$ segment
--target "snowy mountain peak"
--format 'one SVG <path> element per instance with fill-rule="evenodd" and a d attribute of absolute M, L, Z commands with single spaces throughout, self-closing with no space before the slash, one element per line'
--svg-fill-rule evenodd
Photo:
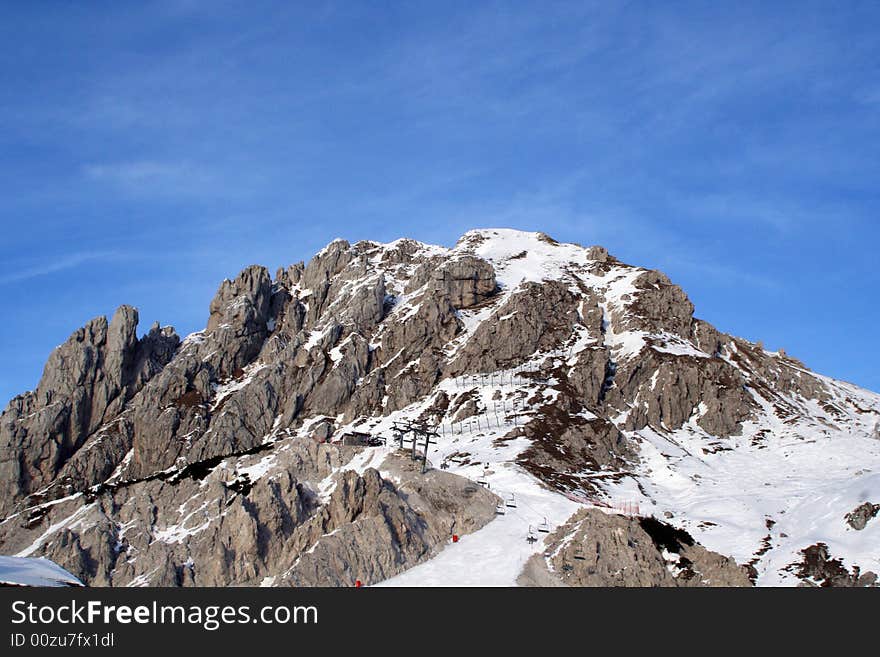
<path fill-rule="evenodd" d="M 865 584 L 880 567 L 874 547 L 880 538 L 880 396 L 811 372 L 797 360 L 719 331 L 697 318 L 686 294 L 662 273 L 620 263 L 604 249 L 557 242 L 543 233 L 496 228 L 468 231 L 452 249 L 403 239 L 389 243 L 333 241 L 308 262 L 270 273 L 257 265 L 222 283 L 209 307 L 207 328 L 181 341 L 167 328 L 137 339 L 134 308 L 90 323 L 52 354 L 38 390 L 13 399 L 2 416 L 0 547 L 20 556 L 46 555 L 91 584 L 348 584 L 352 581 L 457 584 L 569 583 L 574 585 Z M 602 561 L 583 555 L 585 536 L 602 545 Z M 432 434 L 424 445 L 404 431 L 405 426 L 423 427 Z M 412 457 L 427 449 L 425 471 Z M 446 547 L 452 532 L 464 539 Z"/>

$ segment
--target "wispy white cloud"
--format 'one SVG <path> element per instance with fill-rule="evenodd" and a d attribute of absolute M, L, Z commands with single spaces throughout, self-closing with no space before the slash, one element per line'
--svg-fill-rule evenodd
<path fill-rule="evenodd" d="M 42 259 L 38 262 L 26 265 L 15 270 L 0 273 L 0 285 L 6 285 L 25 281 L 75 268 L 90 262 L 114 260 L 126 256 L 118 251 L 95 251 L 89 252 L 85 251 L 68 254 L 55 258 Z"/>
<path fill-rule="evenodd" d="M 784 287 L 781 281 L 759 272 L 751 271 L 736 267 L 716 259 L 712 260 L 698 259 L 678 254 L 668 254 L 664 259 L 664 266 L 668 269 L 673 269 L 678 272 L 712 278 L 712 284 L 718 286 L 743 286 L 768 292 L 780 292 Z"/>
<path fill-rule="evenodd" d="M 109 183 L 128 193 L 156 195 L 172 194 L 176 195 L 201 194 L 207 186 L 214 186 L 216 182 L 214 175 L 204 167 L 188 162 L 167 162 L 147 160 L 102 164 L 89 164 L 83 167 L 83 173 L 90 180 Z"/>

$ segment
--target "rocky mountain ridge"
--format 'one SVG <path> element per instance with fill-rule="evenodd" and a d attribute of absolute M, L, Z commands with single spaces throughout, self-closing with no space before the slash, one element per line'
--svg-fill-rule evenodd
<path fill-rule="evenodd" d="M 559 560 L 549 547 L 569 534 L 526 541 L 539 524 L 570 528 L 577 541 L 620 527 L 620 503 L 689 534 L 703 563 L 731 564 L 726 577 L 688 578 L 688 583 L 742 583 L 777 584 L 816 582 L 816 544 L 858 582 L 880 566 L 870 543 L 879 536 L 873 514 L 857 530 L 844 516 L 880 498 L 880 396 L 812 373 L 798 360 L 726 334 L 696 318 L 686 294 L 662 273 L 622 264 L 601 248 L 558 243 L 544 234 L 495 229 L 467 232 L 451 250 L 404 239 L 389 243 L 334 241 L 310 260 L 275 272 L 254 265 L 222 284 L 211 304 L 206 329 L 181 341 L 172 329 L 155 326 L 138 340 L 136 310 L 123 305 L 110 320 L 94 319 L 52 353 L 37 389 L 13 399 L 0 417 L 0 551 L 50 557 L 86 582 L 96 584 L 343 584 L 419 576 L 471 542 L 509 540 L 510 585 L 526 570 L 576 584 L 616 583 L 592 574 L 562 577 L 579 565 Z M 439 432 L 424 476 L 394 446 L 393 422 L 416 421 Z M 680 555 L 654 545 L 651 558 L 670 573 L 681 573 Z M 385 447 L 349 447 L 338 442 L 355 431 L 386 439 Z M 648 568 L 616 584 L 678 584 Z M 573 529 L 587 506 L 590 531 Z M 595 571 L 613 573 L 620 556 Z"/>

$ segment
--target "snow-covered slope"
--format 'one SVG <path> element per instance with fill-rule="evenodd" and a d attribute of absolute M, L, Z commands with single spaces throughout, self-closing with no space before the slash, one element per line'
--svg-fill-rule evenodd
<path fill-rule="evenodd" d="M 780 397 L 798 413 L 780 417 L 776 395 L 766 399 L 758 390 L 749 390 L 761 410 L 719 449 L 706 450 L 718 440 L 691 420 L 678 430 L 658 431 L 648 427 L 623 432 L 638 448 L 638 464 L 619 480 L 602 484 L 603 500 L 621 510 L 655 514 L 690 532 L 704 546 L 756 567 L 759 585 L 799 584 L 795 564 L 802 560 L 801 549 L 822 542 L 845 566 L 880 572 L 880 522 L 870 523 L 859 532 L 846 523 L 845 515 L 867 500 L 880 501 L 880 395 L 809 372 L 796 364 L 783 364 L 817 380 L 831 395 L 825 404 L 793 394 Z M 439 557 L 387 582 L 392 585 L 457 584 L 513 585 L 527 557 L 544 549 L 541 541 L 530 547 L 523 539 L 546 518 L 554 527 L 567 519 L 577 505 L 560 492 L 550 492 L 514 462 L 525 443 L 510 442 L 499 448 L 495 441 L 512 427 L 508 425 L 485 428 L 464 427 L 462 435 L 444 436 L 431 454 L 436 464 L 465 449 L 474 463 L 465 467 L 448 460 L 451 470 L 488 483 L 498 493 L 517 496 L 518 506 Z M 626 312 L 624 300 L 639 294 L 632 283 L 645 270 L 617 265 L 599 277 L 591 271 L 589 251 L 578 246 L 550 244 L 542 236 L 501 229 L 468 233 L 459 244 L 493 263 L 503 295 L 512 293 L 523 281 L 563 280 L 574 290 L 582 283 L 601 296 L 606 315 L 615 310 Z M 645 348 L 709 359 L 699 347 L 680 337 L 640 330 L 615 330 L 611 326 L 605 336 L 615 360 L 638 359 Z M 445 381 L 440 386 L 453 394 L 469 387 L 476 389 L 488 409 L 496 391 L 507 393 L 506 385 Z M 553 394 L 552 381 L 545 385 L 529 385 L 510 371 L 510 388 L 529 397 Z M 579 339 L 550 355 L 572 364 L 590 341 Z M 480 322 L 503 321 L 487 310 L 462 313 L 470 333 Z M 417 405 L 389 418 L 418 417 L 422 409 Z M 524 367 L 541 362 L 547 354 L 538 352 Z M 489 464 L 490 474 L 484 475 L 483 464 Z M 623 427 L 624 415 L 615 420 Z"/>
<path fill-rule="evenodd" d="M 47 559 L 41 558 L 5 557 L 0 555 L 0 585 L 15 586 L 57 587 L 66 586 L 83 586 L 77 578 Z"/>

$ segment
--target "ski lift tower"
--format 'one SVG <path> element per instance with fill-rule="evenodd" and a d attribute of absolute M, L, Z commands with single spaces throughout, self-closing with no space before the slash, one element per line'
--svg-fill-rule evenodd
<path fill-rule="evenodd" d="M 428 452 L 430 444 L 436 444 L 439 434 L 434 427 L 429 427 L 424 424 L 415 423 L 411 421 L 394 421 L 392 429 L 402 449 L 404 442 L 411 443 L 412 450 L 411 455 L 412 460 L 422 459 L 422 473 L 426 473 Z M 422 442 L 423 450 L 423 456 L 417 455 L 417 445 Z"/>

